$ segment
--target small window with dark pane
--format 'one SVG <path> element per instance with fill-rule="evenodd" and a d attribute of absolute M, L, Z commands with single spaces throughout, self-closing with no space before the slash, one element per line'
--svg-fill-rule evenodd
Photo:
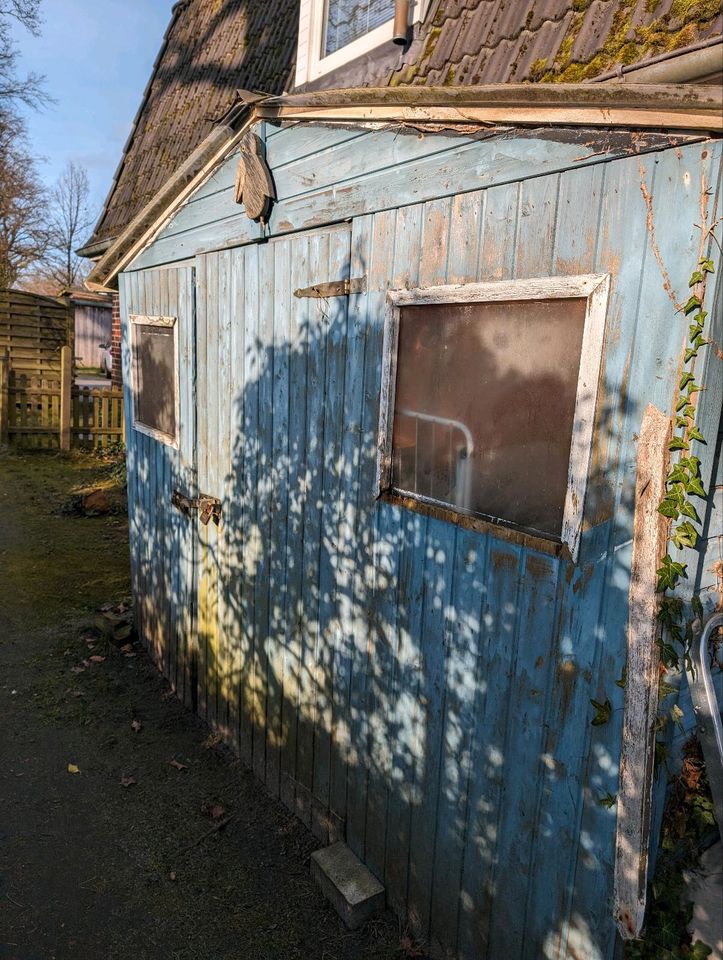
<path fill-rule="evenodd" d="M 585 480 L 572 475 L 579 466 L 581 440 L 589 453 L 597 377 L 583 353 L 587 323 L 587 352 L 591 350 L 591 298 L 588 288 L 602 281 L 597 277 L 563 285 L 564 296 L 543 295 L 556 289 L 548 278 L 533 283 L 524 299 L 514 299 L 515 285 L 510 283 L 402 292 L 392 306 L 387 363 L 389 408 L 384 419 L 386 435 L 380 444 L 385 460 L 380 470 L 381 489 L 409 500 L 436 505 L 458 514 L 485 519 L 555 539 L 564 537 L 566 514 L 573 510 L 571 485 Z"/>
<path fill-rule="evenodd" d="M 175 317 L 131 315 L 132 380 L 134 409 L 134 427 L 142 432 L 146 432 L 165 442 L 175 443 L 177 436 L 177 409 L 178 387 L 177 352 L 177 329 Z"/>

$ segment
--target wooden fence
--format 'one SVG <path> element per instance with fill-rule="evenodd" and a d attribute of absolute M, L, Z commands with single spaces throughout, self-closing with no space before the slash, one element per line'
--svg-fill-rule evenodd
<path fill-rule="evenodd" d="M 60 351 L 63 346 L 73 346 L 73 325 L 72 308 L 69 302 L 13 289 L 0 291 L 0 356 L 8 355 L 11 369 L 17 374 L 44 377 L 60 376 Z"/>
<path fill-rule="evenodd" d="M 122 389 L 114 387 L 89 388 L 73 385 L 72 347 L 66 346 L 61 349 L 60 375 L 42 375 L 20 372 L 12 368 L 7 354 L 0 358 L 0 444 L 6 444 L 17 449 L 45 449 L 68 450 L 72 447 L 90 448 L 103 447 L 123 440 L 124 429 Z"/>

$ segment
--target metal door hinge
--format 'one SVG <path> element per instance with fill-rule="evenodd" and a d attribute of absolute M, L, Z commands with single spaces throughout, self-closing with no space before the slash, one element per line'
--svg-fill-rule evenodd
<path fill-rule="evenodd" d="M 333 281 L 316 284 L 305 288 L 299 288 L 294 291 L 294 296 L 298 298 L 309 298 L 322 299 L 366 292 L 367 284 L 367 277 L 363 277 Z"/>
<path fill-rule="evenodd" d="M 221 503 L 219 499 L 202 494 L 197 498 L 189 498 L 177 490 L 173 490 L 171 503 L 185 515 L 190 517 L 193 513 L 198 512 L 201 523 L 208 524 L 210 519 L 218 526 L 222 512 Z"/>

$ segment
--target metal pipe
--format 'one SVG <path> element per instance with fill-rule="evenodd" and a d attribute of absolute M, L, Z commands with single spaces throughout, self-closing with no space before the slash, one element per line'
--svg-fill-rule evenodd
<path fill-rule="evenodd" d="M 585 82 L 594 83 L 617 80 L 627 78 L 636 83 L 683 83 L 693 81 L 719 73 L 723 68 L 723 39 L 719 36 L 703 41 L 684 50 L 670 51 L 641 63 L 624 66 L 606 72 Z"/>
<path fill-rule="evenodd" d="M 393 43 L 400 45 L 406 45 L 408 37 L 408 30 L 409 10 L 410 4 L 409 0 L 395 0 L 394 24 L 393 35 Z"/>
<path fill-rule="evenodd" d="M 693 676 L 689 676 L 689 686 L 695 714 L 698 722 L 700 739 L 713 801 L 715 814 L 721 834 L 723 836 L 723 725 L 721 721 L 721 706 L 718 702 L 709 663 L 710 655 L 708 647 L 714 631 L 723 626 L 723 613 L 717 613 L 710 618 L 698 641 L 692 644 L 690 652 L 695 671 Z"/>

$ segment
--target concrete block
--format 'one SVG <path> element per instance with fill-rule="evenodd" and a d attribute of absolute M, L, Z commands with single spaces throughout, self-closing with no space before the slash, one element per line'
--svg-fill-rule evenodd
<path fill-rule="evenodd" d="M 385 889 L 379 881 L 342 841 L 316 851 L 311 856 L 311 871 L 313 877 L 320 887 L 324 895 L 331 903 L 349 929 L 355 929 L 372 916 L 384 908 L 385 902 Z"/>

